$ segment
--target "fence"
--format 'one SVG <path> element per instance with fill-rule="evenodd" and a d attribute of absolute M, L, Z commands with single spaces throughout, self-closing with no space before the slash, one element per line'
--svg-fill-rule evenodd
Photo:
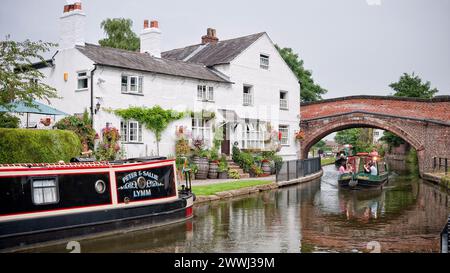
<path fill-rule="evenodd" d="M 449 253 L 450 247 L 449 226 L 450 228 L 450 216 L 449 214 L 448 221 L 445 225 L 440 235 L 441 236 L 440 245 L 441 249 L 441 253 Z"/>
<path fill-rule="evenodd" d="M 276 181 L 278 182 L 291 180 L 306 176 L 317 172 L 321 170 L 321 162 L 320 157 L 316 157 L 318 158 L 314 158 L 299 160 L 284 161 L 280 163 L 276 166 Z"/>
<path fill-rule="evenodd" d="M 448 172 L 448 158 L 444 158 L 438 157 L 440 158 L 434 157 L 433 160 L 433 171 L 441 171 L 441 167 L 445 172 L 446 175 Z"/>

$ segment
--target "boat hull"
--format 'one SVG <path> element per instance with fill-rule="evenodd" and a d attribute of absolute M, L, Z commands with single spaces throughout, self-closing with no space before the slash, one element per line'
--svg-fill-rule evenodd
<path fill-rule="evenodd" d="M 193 217 L 192 209 L 193 195 L 172 202 L 143 206 L 79 213 L 71 215 L 71 214 L 10 222 L 0 223 L 0 229 L 2 234 L 0 238 L 0 251 L 10 251 L 27 248 L 40 243 L 53 244 L 64 242 L 68 242 L 68 240 L 83 239 L 118 233 L 121 233 L 127 230 L 137 230 L 170 224 L 186 220 Z"/>
<path fill-rule="evenodd" d="M 363 176 L 357 175 L 353 175 L 353 177 L 352 178 L 340 179 L 338 180 L 338 184 L 341 188 L 352 189 L 375 189 L 383 187 L 388 181 L 388 176 L 378 177 Z M 352 180 L 353 178 L 353 183 L 351 182 Z"/>

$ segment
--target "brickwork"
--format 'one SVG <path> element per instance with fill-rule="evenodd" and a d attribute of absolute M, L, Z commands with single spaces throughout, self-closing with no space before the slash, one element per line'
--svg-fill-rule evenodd
<path fill-rule="evenodd" d="M 306 158 L 310 147 L 322 138 L 333 132 L 349 128 L 364 127 L 377 128 L 390 131 L 401 137 L 418 151 L 420 173 L 432 170 L 433 157 L 445 157 L 450 158 L 450 96 L 442 96 L 431 100 L 411 99 L 403 99 L 395 97 L 359 96 L 326 100 L 315 103 L 301 104 L 301 120 L 300 124 L 301 130 L 305 132 L 305 137 L 301 142 L 300 154 L 301 158 Z"/>

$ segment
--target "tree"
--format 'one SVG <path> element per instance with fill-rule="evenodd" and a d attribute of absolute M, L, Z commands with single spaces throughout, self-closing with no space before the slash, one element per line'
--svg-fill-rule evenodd
<path fill-rule="evenodd" d="M 335 139 L 336 143 L 343 145 L 348 144 L 352 145 L 356 150 L 356 152 L 369 152 L 373 147 L 372 141 L 372 137 L 370 136 L 371 128 L 354 128 L 340 131 L 336 133 Z"/>
<path fill-rule="evenodd" d="M 403 97 L 424 98 L 428 99 L 433 97 L 438 91 L 436 88 L 431 89 L 430 85 L 432 84 L 428 81 L 423 84 L 420 77 L 414 74 L 414 71 L 411 76 L 407 73 L 405 73 L 401 76 L 398 82 L 392 83 L 389 86 L 395 91 L 394 96 Z"/>
<path fill-rule="evenodd" d="M 277 44 L 275 46 L 284 60 L 293 72 L 297 77 L 300 83 L 301 93 L 300 91 L 301 102 L 307 102 L 321 100 L 323 95 L 327 93 L 327 90 L 323 88 L 314 82 L 311 71 L 305 69 L 303 65 L 304 61 L 299 58 L 298 54 L 294 53 L 291 48 L 280 48 Z"/>
<path fill-rule="evenodd" d="M 20 120 L 19 118 L 11 115 L 7 113 L 0 113 L 0 128 L 19 128 Z"/>
<path fill-rule="evenodd" d="M 21 42 L 11 41 L 8 35 L 5 40 L 0 42 L 0 106 L 10 110 L 14 107 L 12 102 L 17 101 L 21 101 L 26 105 L 31 107 L 35 106 L 32 102 L 35 100 L 47 100 L 48 103 L 50 98 L 58 98 L 57 93 L 55 88 L 41 82 L 41 80 L 45 78 L 44 74 L 32 66 L 37 61 L 46 62 L 41 54 L 50 51 L 50 48 L 58 45 L 52 43 L 39 41 L 35 42 L 28 40 Z"/>
<path fill-rule="evenodd" d="M 428 81 L 423 84 L 420 77 L 414 74 L 414 71 L 411 75 L 404 73 L 400 78 L 398 82 L 391 83 L 389 86 L 395 91 L 394 96 L 401 97 L 406 97 L 421 98 L 430 99 L 439 91 L 435 88 L 431 89 L 431 83 Z M 399 146 L 401 144 L 405 143 L 405 141 L 396 135 L 388 131 L 385 131 L 382 138 L 380 139 L 388 144 L 390 148 Z"/>
<path fill-rule="evenodd" d="M 120 18 L 116 18 L 112 19 L 109 18 L 101 22 L 101 27 L 105 32 L 107 38 L 99 40 L 99 44 L 104 47 L 109 47 L 128 50 L 133 51 L 137 51 L 140 47 L 140 40 L 138 36 L 132 31 L 132 27 L 133 23 L 131 19 Z"/>
<path fill-rule="evenodd" d="M 167 128 L 170 123 L 183 117 L 184 117 L 184 113 L 180 113 L 172 110 L 165 110 L 157 105 L 151 108 L 139 107 L 131 107 L 127 109 L 122 109 L 112 110 L 112 112 L 126 120 L 135 120 L 145 125 L 145 127 L 154 133 L 156 138 L 157 146 L 157 153 L 159 156 L 159 143 L 161 140 L 162 132 Z"/>
<path fill-rule="evenodd" d="M 351 129 L 343 130 L 336 133 L 335 138 L 336 143 L 343 145 L 347 144 L 351 144 L 352 146 L 356 146 L 358 140 L 360 135 L 360 131 L 362 131 L 358 128 L 353 128 Z"/>

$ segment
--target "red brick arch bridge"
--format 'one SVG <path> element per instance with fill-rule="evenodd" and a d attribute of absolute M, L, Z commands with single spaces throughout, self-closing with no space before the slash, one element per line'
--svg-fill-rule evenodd
<path fill-rule="evenodd" d="M 300 158 L 307 158 L 309 149 L 318 141 L 330 133 L 346 129 L 362 127 L 377 128 L 390 131 L 402 138 L 418 151 L 419 170 L 421 174 L 430 171 L 433 167 L 433 157 L 443 157 L 450 158 L 450 96 L 441 96 L 430 99 L 422 99 L 375 96 L 351 96 L 301 104 L 300 111 L 301 120 L 300 127 L 305 134 L 304 138 L 300 143 Z"/>

